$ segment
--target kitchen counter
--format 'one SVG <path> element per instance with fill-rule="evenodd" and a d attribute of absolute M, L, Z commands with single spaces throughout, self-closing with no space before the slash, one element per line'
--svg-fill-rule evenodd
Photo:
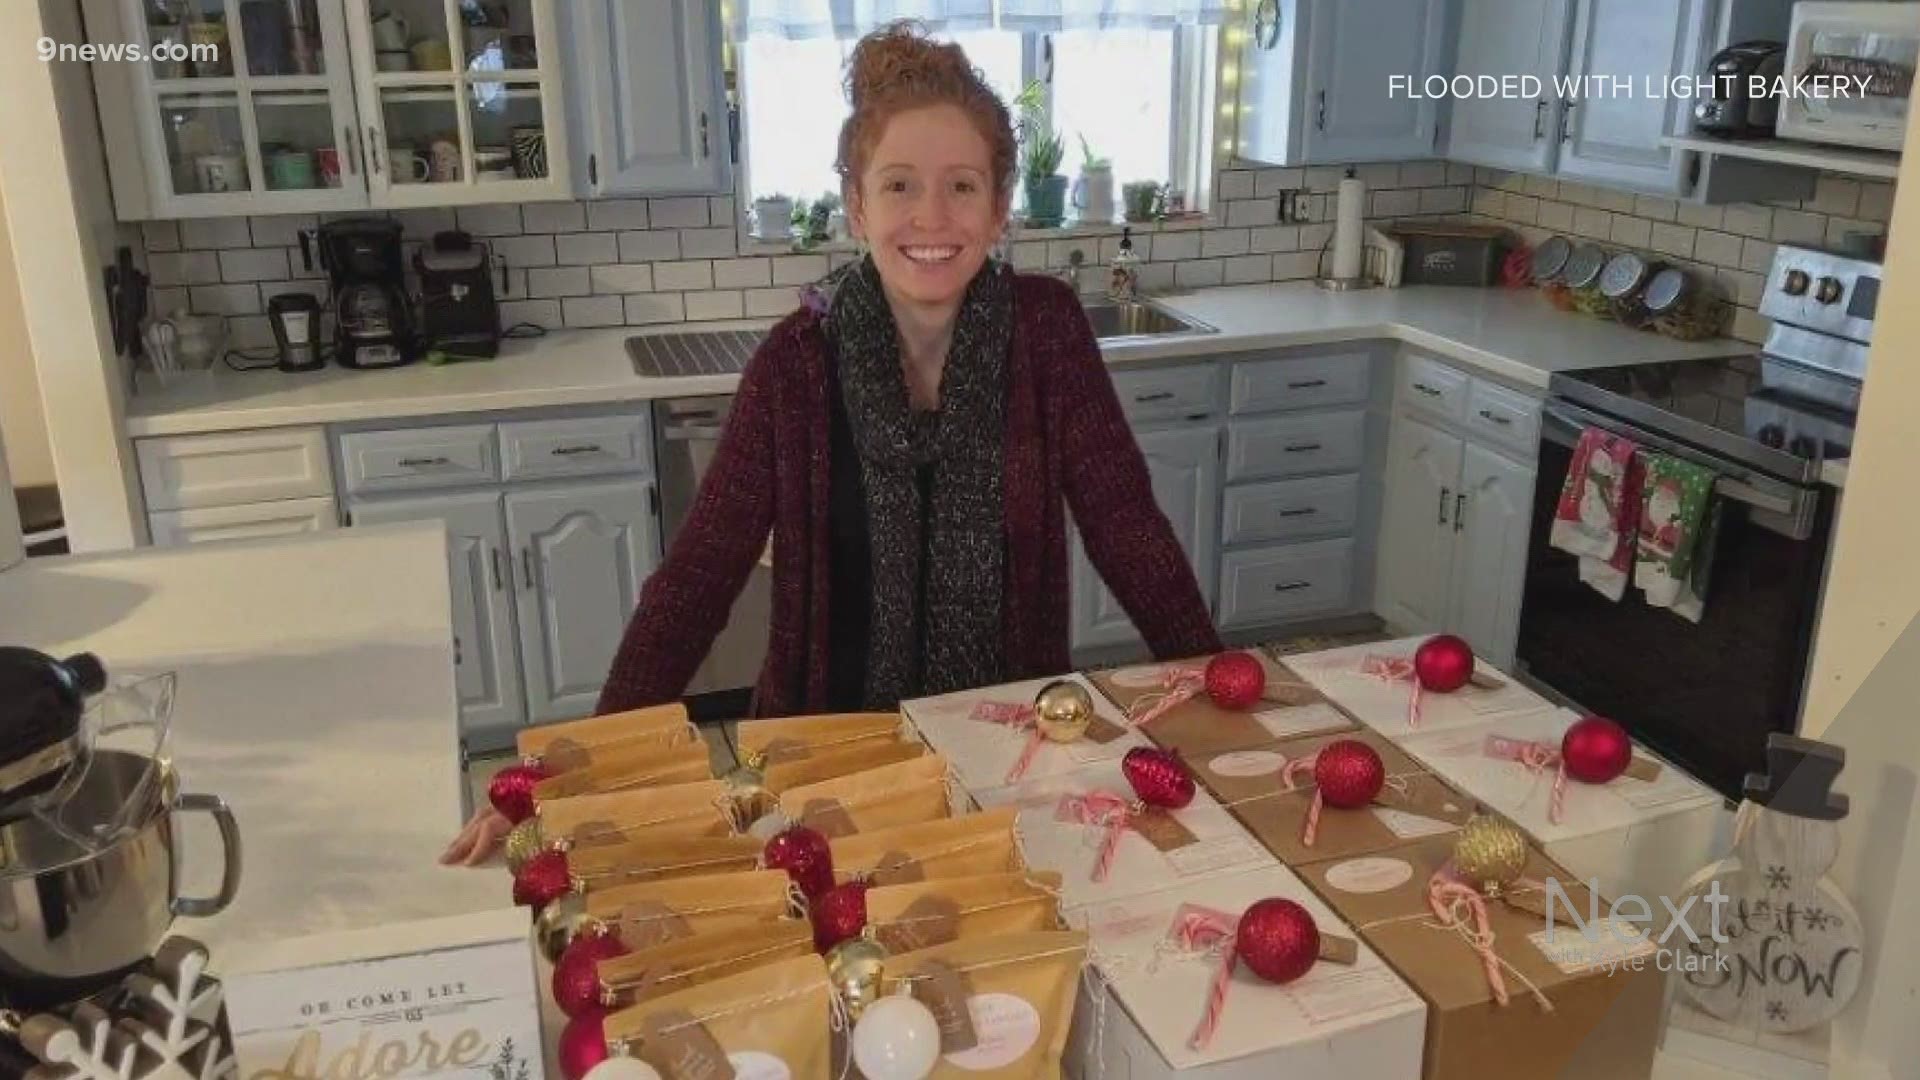
<path fill-rule="evenodd" d="M 1427 350 L 1510 385 L 1542 391 L 1552 373 L 1593 367 L 1752 353 L 1753 345 L 1727 339 L 1682 342 L 1555 310 L 1534 291 L 1421 287 L 1330 294 L 1306 282 L 1207 289 L 1160 299 L 1166 306 L 1216 327 L 1219 333 L 1115 343 L 1104 350 L 1109 363 L 1117 366 L 1183 356 L 1377 339 L 1396 340 Z M 187 434 L 289 425 L 434 416 L 490 410 L 638 401 L 733 391 L 738 375 L 650 378 L 635 375 L 622 344 L 630 334 L 685 330 L 686 326 L 555 331 L 542 338 L 506 341 L 498 360 L 431 367 L 419 364 L 389 371 L 355 371 L 334 367 L 308 374 L 216 370 L 131 399 L 126 429 L 133 437 Z M 705 329 L 766 327 L 762 321 L 698 324 Z"/>
<path fill-rule="evenodd" d="M 212 920 L 181 920 L 175 928 L 213 946 L 216 965 L 226 951 L 267 940 L 500 908 L 510 903 L 500 872 L 441 868 L 433 861 L 462 821 L 464 777 L 459 753 L 444 531 L 438 524 L 354 528 L 306 537 L 30 561 L 0 576 L 0 612 L 6 612 L 6 640 L 62 655 L 83 649 L 98 653 L 115 676 L 173 670 L 178 678 L 171 751 L 185 790 L 219 794 L 232 805 L 242 833 L 244 870 L 236 903 Z M 209 896 L 216 890 L 218 842 L 209 818 L 191 814 L 186 821 L 183 893 Z"/>

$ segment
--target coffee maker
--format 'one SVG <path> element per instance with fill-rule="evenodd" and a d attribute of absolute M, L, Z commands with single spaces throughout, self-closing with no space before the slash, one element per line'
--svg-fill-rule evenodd
<path fill-rule="evenodd" d="M 381 368 L 403 365 L 415 359 L 418 352 L 413 315 L 405 286 L 402 253 L 402 228 L 397 222 L 370 218 L 353 218 L 322 224 L 316 232 L 321 264 L 329 275 L 335 321 L 335 357 L 342 366 L 352 368 Z"/>
<path fill-rule="evenodd" d="M 492 260 L 488 247 L 460 230 L 436 233 L 413 257 L 420 285 L 420 335 L 426 348 L 460 359 L 487 358 L 497 355 L 501 336 L 499 307 L 493 286 Z"/>

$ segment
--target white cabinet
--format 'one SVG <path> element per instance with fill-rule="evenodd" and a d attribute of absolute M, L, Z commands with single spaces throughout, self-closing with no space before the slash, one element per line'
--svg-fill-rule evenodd
<path fill-rule="evenodd" d="M 152 511 L 149 516 L 149 529 L 154 546 L 165 547 L 230 540 L 246 540 L 297 535 L 336 528 L 338 524 L 334 500 L 328 496 L 236 505 Z"/>
<path fill-rule="evenodd" d="M 1461 499 L 1455 513 L 1455 526 L 1459 539 L 1457 558 L 1452 576 L 1455 589 L 1452 605 L 1455 630 L 1500 667 L 1509 667 L 1516 637 L 1533 500 L 1535 469 L 1470 442 L 1465 445 L 1460 482 Z"/>
<path fill-rule="evenodd" d="M 592 196 L 730 191 L 730 139 L 721 60 L 720 5 L 696 0 L 572 0 L 565 9 L 563 31 L 576 76 L 572 101 L 576 123 L 575 170 L 581 193 Z"/>
<path fill-rule="evenodd" d="M 1685 194 L 1693 184 L 1687 173 L 1691 156 L 1662 144 L 1662 137 L 1683 131 L 1691 98 L 1647 94 L 1648 80 L 1658 87 L 1675 76 L 1694 76 L 1702 69 L 1707 0 L 1579 0 L 1575 7 L 1568 76 L 1594 92 L 1578 94 L 1564 104 L 1558 170 L 1562 177 L 1650 191 Z M 1631 92 L 1612 90 L 1617 80 L 1630 80 Z M 1604 79 L 1608 89 L 1600 90 L 1587 80 Z"/>
<path fill-rule="evenodd" d="M 1499 78 L 1531 76 L 1539 80 L 1540 92 L 1532 97 L 1515 93 L 1473 94 L 1452 100 L 1448 140 L 1448 158 L 1483 165 L 1540 173 L 1551 171 L 1558 142 L 1560 102 L 1554 80 L 1564 69 L 1570 26 L 1569 7 L 1573 0 L 1458 0 L 1461 6 L 1455 70 L 1461 74 Z"/>
<path fill-rule="evenodd" d="M 592 710 L 644 581 L 659 559 L 660 544 L 650 498 L 651 482 L 622 478 L 511 492 L 505 498 L 507 529 L 515 557 L 520 636 L 530 722 L 537 723 L 583 715 Z"/>
<path fill-rule="evenodd" d="M 1239 157 L 1282 165 L 1413 159 L 1433 156 L 1438 128 L 1438 100 L 1407 92 L 1429 75 L 1443 73 L 1449 0 L 1259 0 L 1241 58 Z"/>
<path fill-rule="evenodd" d="M 1447 625 L 1453 548 L 1453 504 L 1458 492 L 1464 440 L 1411 417 L 1399 417 L 1393 422 L 1388 451 L 1386 492 L 1379 552 L 1379 595 L 1375 604 L 1381 617 L 1409 632 L 1434 631 Z"/>
<path fill-rule="evenodd" d="M 569 147 L 555 0 L 495 0 L 484 5 L 432 0 L 322 0 L 283 4 L 244 0 L 205 0 L 161 4 L 138 0 L 84 0 L 89 38 L 101 47 L 139 46 L 149 60 L 92 65 L 117 213 L 124 220 L 512 202 L 570 197 Z"/>
<path fill-rule="evenodd" d="M 1216 427 L 1210 426 L 1152 431 L 1135 436 L 1147 462 L 1155 501 L 1168 518 L 1205 594 L 1215 574 L 1220 478 L 1220 455 Z M 1072 576 L 1072 644 L 1075 649 L 1139 642 L 1141 638 L 1123 609 L 1104 584 L 1076 538 Z"/>
<path fill-rule="evenodd" d="M 453 612 L 455 674 L 463 736 L 483 742 L 509 742 L 525 717 L 513 625 L 513 588 L 508 576 L 506 535 L 500 496 L 494 491 L 357 503 L 352 510 L 354 523 L 367 525 L 406 521 L 438 520 L 446 524 Z"/>

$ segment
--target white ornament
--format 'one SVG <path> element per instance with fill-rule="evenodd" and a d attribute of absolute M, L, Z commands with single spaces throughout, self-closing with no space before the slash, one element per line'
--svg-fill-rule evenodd
<path fill-rule="evenodd" d="M 906 994 L 893 994 L 879 999 L 869 1006 L 855 1025 L 851 1039 L 853 1062 L 868 1080 L 922 1080 L 932 1072 L 940 1057 L 940 1031 L 935 1016 L 923 1003 Z"/>
<path fill-rule="evenodd" d="M 662 1080 L 661 1076 L 651 1065 L 637 1058 L 623 1055 L 614 1055 L 607 1058 L 586 1073 L 582 1080 Z"/>

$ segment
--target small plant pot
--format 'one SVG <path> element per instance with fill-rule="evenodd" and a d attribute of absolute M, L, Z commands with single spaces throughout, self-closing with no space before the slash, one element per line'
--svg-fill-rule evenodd
<path fill-rule="evenodd" d="M 1035 227 L 1057 227 L 1064 221 L 1068 180 L 1063 174 L 1029 179 L 1025 182 L 1026 207 L 1026 223 Z"/>
<path fill-rule="evenodd" d="M 753 234 L 756 238 L 764 240 L 786 239 L 791 233 L 791 221 L 794 202 L 789 198 L 764 198 L 755 200 Z"/>

